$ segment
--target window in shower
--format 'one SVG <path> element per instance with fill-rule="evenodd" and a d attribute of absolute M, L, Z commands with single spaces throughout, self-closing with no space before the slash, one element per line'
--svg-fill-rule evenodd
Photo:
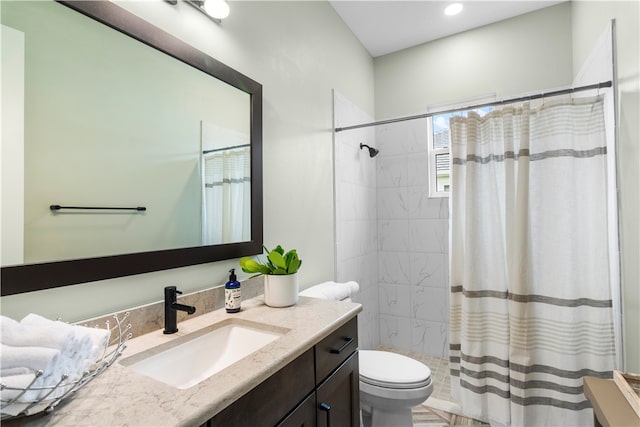
<path fill-rule="evenodd" d="M 428 142 L 429 164 L 428 168 L 429 174 L 429 197 L 448 197 L 450 186 L 450 172 L 451 168 L 450 151 L 450 136 L 449 119 L 455 116 L 461 116 L 466 117 L 469 111 L 473 111 L 477 113 L 482 117 L 492 111 L 494 107 L 489 106 L 480 108 L 459 111 L 440 114 L 435 114 L 428 118 Z M 455 106 L 440 108 L 444 111 L 456 108 Z M 484 102 L 478 102 L 479 105 Z"/>

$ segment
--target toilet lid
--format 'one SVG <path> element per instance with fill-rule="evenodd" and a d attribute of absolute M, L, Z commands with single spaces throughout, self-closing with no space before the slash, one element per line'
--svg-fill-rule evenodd
<path fill-rule="evenodd" d="M 417 388 L 427 386 L 431 381 L 431 371 L 426 365 L 411 358 L 399 354 L 383 351 L 359 350 L 359 362 L 360 380 L 369 384 L 389 388 Z"/>

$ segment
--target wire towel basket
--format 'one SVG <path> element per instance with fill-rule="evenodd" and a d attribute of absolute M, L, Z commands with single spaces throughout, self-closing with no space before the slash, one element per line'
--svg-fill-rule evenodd
<path fill-rule="evenodd" d="M 63 373 L 55 385 L 47 386 L 36 386 L 39 380 L 46 373 L 40 370 L 35 373 L 35 379 L 25 388 L 10 387 L 0 382 L 0 391 L 11 391 L 15 396 L 8 400 L 0 399 L 1 420 L 16 418 L 41 413 L 51 413 L 60 402 L 71 397 L 77 391 L 103 372 L 118 359 L 126 347 L 125 343 L 132 337 L 132 333 L 128 332 L 133 326 L 129 323 L 122 327 L 129 315 L 126 311 L 120 320 L 117 314 L 113 316 L 115 323 L 112 328 L 109 320 L 105 321 L 106 328 L 110 333 L 110 338 L 104 348 L 102 358 L 98 361 L 78 379 L 73 381 L 68 381 L 69 376 Z M 39 397 L 32 401 L 22 399 L 27 392 L 37 392 Z M 19 411 L 15 416 L 7 413 Z"/>

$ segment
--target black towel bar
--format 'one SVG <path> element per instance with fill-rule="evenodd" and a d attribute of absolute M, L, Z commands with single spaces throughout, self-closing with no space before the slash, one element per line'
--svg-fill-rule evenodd
<path fill-rule="evenodd" d="M 68 209 L 91 210 L 129 210 L 142 211 L 146 211 L 146 207 L 90 207 L 68 206 L 54 205 L 50 205 L 50 210 L 57 211 L 63 209 Z"/>

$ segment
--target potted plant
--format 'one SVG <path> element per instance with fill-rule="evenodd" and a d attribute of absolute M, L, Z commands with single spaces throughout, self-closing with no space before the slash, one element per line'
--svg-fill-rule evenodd
<path fill-rule="evenodd" d="M 256 273 L 265 275 L 264 292 L 265 304 L 272 307 L 284 307 L 295 305 L 298 300 L 298 278 L 297 273 L 302 263 L 298 256 L 297 251 L 293 249 L 286 252 L 280 245 L 270 251 L 263 245 L 265 251 L 267 256 L 265 260 L 255 260 L 248 257 L 241 258 L 239 262 L 242 270 L 246 273 Z"/>

